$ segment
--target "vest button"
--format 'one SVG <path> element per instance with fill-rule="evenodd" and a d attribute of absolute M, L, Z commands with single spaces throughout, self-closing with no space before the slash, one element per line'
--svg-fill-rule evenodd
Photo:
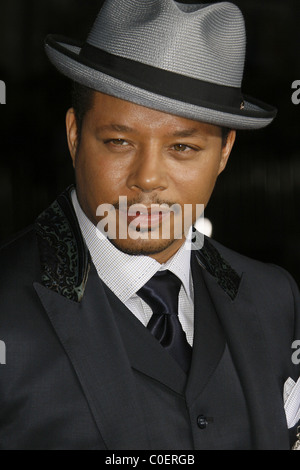
<path fill-rule="evenodd" d="M 203 415 L 199 415 L 197 418 L 197 424 L 200 429 L 204 429 L 206 428 L 208 423 L 207 418 Z"/>

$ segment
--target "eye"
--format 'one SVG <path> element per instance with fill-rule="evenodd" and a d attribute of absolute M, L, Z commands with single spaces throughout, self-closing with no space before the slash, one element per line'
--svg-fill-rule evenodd
<path fill-rule="evenodd" d="M 117 146 L 125 146 L 129 145 L 128 142 L 123 139 L 109 139 L 111 140 L 107 140 L 106 139 L 105 144 L 111 144 Z"/>
<path fill-rule="evenodd" d="M 173 146 L 173 149 L 177 152 L 183 152 L 192 150 L 196 150 L 196 149 L 188 145 L 179 143 Z"/>
<path fill-rule="evenodd" d="M 174 146 L 174 150 L 181 152 L 187 149 L 188 148 L 187 145 L 181 144 L 175 144 Z"/>

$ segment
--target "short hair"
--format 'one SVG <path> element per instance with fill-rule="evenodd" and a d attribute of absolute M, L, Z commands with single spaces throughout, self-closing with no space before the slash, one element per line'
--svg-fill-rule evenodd
<path fill-rule="evenodd" d="M 73 83 L 71 96 L 72 100 L 72 106 L 74 110 L 77 128 L 77 136 L 78 144 L 79 146 L 81 134 L 83 119 L 87 112 L 92 108 L 93 104 L 93 100 L 94 90 L 78 83 L 74 81 Z"/>
<path fill-rule="evenodd" d="M 78 83 L 73 81 L 72 94 L 72 106 L 74 110 L 76 120 L 77 128 L 77 132 L 78 146 L 80 141 L 83 120 L 86 113 L 92 108 L 93 104 L 93 100 L 94 90 Z M 222 142 L 225 146 L 229 134 L 231 129 L 227 127 L 221 127 L 222 135 Z"/>

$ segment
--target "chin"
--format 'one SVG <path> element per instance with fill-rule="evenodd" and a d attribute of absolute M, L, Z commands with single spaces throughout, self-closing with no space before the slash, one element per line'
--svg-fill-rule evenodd
<path fill-rule="evenodd" d="M 131 255 L 140 255 L 149 256 L 161 253 L 170 247 L 176 242 L 172 239 L 142 240 L 143 239 L 132 240 L 128 240 L 110 239 L 110 241 L 116 248 L 125 253 Z"/>

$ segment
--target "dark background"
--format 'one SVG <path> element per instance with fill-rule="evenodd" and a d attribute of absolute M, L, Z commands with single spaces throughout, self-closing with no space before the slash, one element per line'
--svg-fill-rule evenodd
<path fill-rule="evenodd" d="M 300 107 L 292 104 L 292 82 L 300 79 L 300 0 L 274 0 L 266 2 L 255 0 L 234 1 L 244 12 L 247 31 L 247 54 L 243 92 L 274 105 L 279 109 L 278 116 L 272 125 L 263 130 L 238 132 L 236 144 L 225 172 L 220 176 L 213 196 L 205 214 L 213 223 L 213 237 L 226 245 L 252 257 L 279 264 L 290 271 L 300 284 L 300 217 L 300 161 L 299 157 Z M 72 167 L 67 148 L 64 125 L 65 112 L 70 104 L 70 83 L 51 66 L 44 53 L 43 44 L 46 33 L 56 33 L 84 40 L 102 3 L 100 0 L 0 0 L 0 78 L 6 82 L 7 92 L 7 104 L 0 106 L 0 242 L 32 222 L 39 213 L 50 204 L 65 187 L 74 181 Z"/>

